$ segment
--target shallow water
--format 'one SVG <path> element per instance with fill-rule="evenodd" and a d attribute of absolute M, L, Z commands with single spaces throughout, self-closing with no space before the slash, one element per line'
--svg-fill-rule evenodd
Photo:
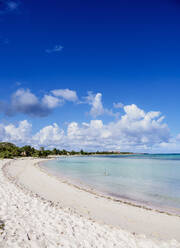
<path fill-rule="evenodd" d="M 55 160 L 45 162 L 42 166 L 52 173 L 54 175 L 62 177 L 74 183 L 85 185 L 99 191 L 117 198 L 123 198 L 127 200 L 173 213 L 180 215 L 180 154 L 157 154 L 153 155 L 141 155 L 117 156 L 118 155 L 111 156 L 87 156 L 61 157 Z"/>

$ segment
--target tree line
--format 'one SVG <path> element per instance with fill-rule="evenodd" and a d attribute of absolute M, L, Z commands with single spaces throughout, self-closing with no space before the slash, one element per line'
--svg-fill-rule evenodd
<path fill-rule="evenodd" d="M 45 147 L 40 147 L 40 149 L 34 149 L 36 148 L 29 146 L 31 145 L 26 145 L 22 147 L 19 147 L 11 143 L 7 142 L 0 142 L 0 158 L 5 158 L 24 157 L 47 157 L 51 155 L 75 155 L 99 155 L 103 154 L 104 155 L 123 154 L 132 154 L 129 152 L 113 152 L 106 151 L 86 152 L 81 149 L 80 151 L 76 151 L 72 150 L 73 151 L 68 151 L 64 149 L 60 150 L 55 148 L 51 150 L 45 149 L 43 148 Z"/>

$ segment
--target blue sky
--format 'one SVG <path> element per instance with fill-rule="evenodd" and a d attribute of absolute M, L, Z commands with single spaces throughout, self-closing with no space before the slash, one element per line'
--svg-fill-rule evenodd
<path fill-rule="evenodd" d="M 180 152 L 180 117 L 179 113 L 180 105 L 179 95 L 180 89 L 180 31 L 180 5 L 178 1 L 152 1 L 69 1 L 43 1 L 17 0 L 0 0 L 0 98 L 0 137 L 1 141 L 10 141 L 20 145 L 28 143 L 37 146 L 77 149 L 83 148 L 87 150 L 99 149 L 112 150 L 123 150 L 156 152 Z M 150 114 L 153 110 L 155 114 Z M 161 116 L 165 117 L 161 120 Z"/>

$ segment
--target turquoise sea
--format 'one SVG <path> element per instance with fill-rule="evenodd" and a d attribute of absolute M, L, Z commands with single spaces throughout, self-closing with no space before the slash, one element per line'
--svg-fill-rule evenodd
<path fill-rule="evenodd" d="M 48 161 L 40 165 L 54 175 L 64 178 L 74 184 L 92 188 L 97 191 L 110 196 L 123 199 L 143 205 L 166 211 L 180 215 L 180 154 L 153 154 L 149 155 L 126 155 L 98 156 L 74 156 L 60 157 L 54 160 Z"/>

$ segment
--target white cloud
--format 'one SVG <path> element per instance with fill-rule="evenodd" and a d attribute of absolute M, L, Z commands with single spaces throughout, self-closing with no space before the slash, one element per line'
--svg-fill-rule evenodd
<path fill-rule="evenodd" d="M 10 116 L 15 114 L 20 113 L 32 116 L 42 117 L 47 116 L 53 111 L 53 109 L 61 106 L 67 102 L 67 101 L 80 104 L 81 103 L 90 105 L 91 107 L 89 114 L 95 118 L 101 115 L 107 115 L 112 116 L 117 118 L 120 113 L 114 113 L 111 109 L 103 108 L 102 97 L 101 93 L 94 94 L 88 91 L 88 96 L 84 97 L 86 100 L 81 102 L 78 98 L 76 91 L 68 89 L 54 89 L 40 97 L 39 97 L 30 91 L 32 90 L 28 89 L 21 88 L 12 94 L 10 103 L 0 101 L 0 111 L 5 113 L 5 114 Z"/>
<path fill-rule="evenodd" d="M 180 134 L 175 138 L 171 138 L 168 126 L 164 122 L 164 118 L 159 111 L 151 111 L 147 112 L 133 104 L 129 105 L 125 105 L 121 108 L 124 114 L 116 120 L 106 123 L 99 119 L 92 120 L 88 122 L 79 123 L 75 122 L 70 122 L 65 130 L 59 127 L 57 123 L 42 128 L 35 134 L 32 133 L 31 129 L 31 124 L 25 120 L 16 125 L 12 124 L 6 125 L 0 124 L 0 140 L 14 142 L 17 144 L 34 144 L 34 146 L 39 146 L 64 148 L 77 150 L 82 148 L 88 150 L 115 150 L 126 151 L 124 150 L 139 151 L 166 150 L 171 151 L 180 146 Z M 48 115 L 53 109 L 65 103 L 66 101 L 77 102 L 78 98 L 75 91 L 67 89 L 59 89 L 53 90 L 39 98 L 28 89 L 18 89 L 12 96 L 12 100 L 7 111 L 15 113 L 22 113 L 31 115 L 42 116 Z M 109 110 L 104 108 L 102 102 L 102 93 L 93 94 L 89 92 L 85 102 L 91 106 L 90 113 L 95 119 L 101 115 L 108 114 L 114 115 L 114 113 Z M 3 103 L 1 108 L 4 108 Z"/>
<path fill-rule="evenodd" d="M 70 143 L 73 149 L 78 149 L 83 148 L 87 150 L 99 149 L 108 149 L 108 147 L 105 148 L 106 145 L 108 141 L 108 139 L 111 135 L 111 133 L 103 123 L 102 120 L 91 120 L 90 123 L 84 123 L 81 125 L 75 122 L 73 122 L 68 125 L 67 132 L 67 139 L 68 143 Z"/>
<path fill-rule="evenodd" d="M 30 139 L 32 125 L 26 120 L 23 121 L 20 121 L 18 125 L 16 127 L 14 124 L 10 124 L 5 126 L 1 125 L 1 129 L 3 129 L 3 138 L 1 134 L 1 140 L 4 141 L 12 142 L 18 144 L 22 145 L 23 144 L 29 144 L 31 140 Z"/>
<path fill-rule="evenodd" d="M 160 112 L 150 111 L 146 112 L 136 106 L 135 104 L 124 106 L 124 115 L 118 120 L 104 124 L 102 120 L 92 120 L 88 123 L 83 122 L 81 125 L 76 122 L 69 123 L 66 130 L 60 128 L 57 123 L 47 126 L 43 128 L 33 135 L 31 132 L 31 125 L 26 121 L 21 122 L 17 127 L 12 124 L 6 126 L 0 125 L 0 136 L 2 140 L 11 141 L 22 144 L 23 143 L 34 144 L 34 146 L 57 147 L 61 149 L 65 148 L 78 150 L 82 148 L 86 150 L 97 150 L 95 149 L 104 150 L 137 151 L 152 151 L 152 149 L 160 150 L 167 147 L 174 148 L 176 143 L 178 143 L 179 136 L 174 140 L 171 139 L 168 127 L 163 121 Z"/>
<path fill-rule="evenodd" d="M 29 89 L 25 90 L 24 89 L 20 89 L 16 91 L 12 96 L 12 103 L 14 107 L 20 110 L 23 110 L 24 108 L 31 107 L 38 104 L 38 99 L 34 94 L 33 95 Z"/>
<path fill-rule="evenodd" d="M 123 108 L 124 104 L 120 102 L 116 103 L 113 103 L 113 107 L 118 109 L 119 108 Z"/>
<path fill-rule="evenodd" d="M 37 116 L 47 116 L 50 112 L 52 108 L 52 99 L 51 102 L 51 107 L 49 107 L 50 103 L 50 98 L 49 101 L 49 105 L 47 105 L 47 97 L 46 96 L 42 102 L 28 89 L 19 89 L 12 95 L 12 99 L 11 104 L 8 108 L 7 111 L 8 114 L 14 114 L 17 112 L 30 115 Z"/>
<path fill-rule="evenodd" d="M 58 125 L 55 123 L 52 125 L 50 125 L 43 128 L 37 133 L 33 136 L 32 140 L 33 144 L 35 142 L 37 145 L 42 146 L 40 145 L 48 147 L 61 146 L 63 143 L 64 135 L 64 131 L 60 129 Z"/>
<path fill-rule="evenodd" d="M 68 89 L 55 89 L 57 90 L 53 90 L 51 91 L 54 96 L 63 98 L 63 99 L 67 101 L 71 101 L 74 102 L 78 100 L 77 94 L 76 91 L 75 91 Z"/>
<path fill-rule="evenodd" d="M 103 124 L 102 120 L 95 120 L 88 123 L 84 123 L 80 125 L 74 122 L 68 125 L 67 134 L 68 139 L 74 147 L 82 147 L 93 150 L 93 149 L 124 150 L 143 150 L 150 149 L 155 144 L 159 144 L 163 142 L 168 142 L 169 138 L 169 130 L 166 124 L 160 122 L 159 120 L 160 112 L 150 112 L 146 113 L 135 105 L 129 105 L 124 107 L 125 114 L 118 120 L 107 124 Z"/>
<path fill-rule="evenodd" d="M 28 89 L 25 89 L 21 88 L 12 94 L 10 103 L 0 101 L 0 108 L 1 112 L 4 112 L 5 114 L 10 116 L 19 113 L 21 113 L 32 116 L 43 117 L 49 115 L 53 110 L 55 108 L 62 106 L 66 101 L 70 101 L 73 102 L 78 101 L 78 98 L 76 92 L 68 89 L 65 89 L 53 90 L 49 93 L 45 94 L 41 97 L 38 97 L 34 94 Z"/>
<path fill-rule="evenodd" d="M 88 92 L 88 96 L 85 97 L 85 103 L 89 104 L 91 107 L 89 114 L 93 117 L 95 118 L 102 115 L 107 115 L 112 116 L 117 118 L 119 115 L 119 113 L 115 113 L 110 109 L 104 108 L 102 101 L 102 94 L 100 93 L 93 94 L 92 92 Z"/>
<path fill-rule="evenodd" d="M 137 120 L 145 117 L 145 112 L 137 107 L 135 104 L 131 104 L 133 105 L 128 105 L 124 106 L 124 110 L 126 114 L 126 115 L 123 116 L 124 119 L 130 119 L 134 120 L 138 119 Z"/>
<path fill-rule="evenodd" d="M 86 150 L 109 150 L 132 151 L 139 151 L 137 152 L 147 151 L 167 149 L 175 149 L 176 144 L 180 144 L 179 135 L 174 139 L 170 138 L 170 135 L 168 127 L 163 121 L 160 112 L 155 112 L 151 111 L 147 113 L 133 104 L 131 105 L 124 106 L 124 115 L 118 120 L 104 124 L 102 120 L 92 120 L 88 123 L 84 122 L 81 124 L 74 122 L 69 123 L 66 130 L 59 127 L 57 123 L 43 127 L 36 134 L 32 134 L 31 124 L 26 120 L 21 122 L 16 126 L 13 124 L 6 125 L 0 124 L 0 135 L 1 141 L 7 141 L 14 142 L 17 144 L 31 144 L 35 146 L 44 146 L 48 148 L 56 147 L 61 149 L 65 148 L 78 150 L 82 148 Z"/>
<path fill-rule="evenodd" d="M 90 114 L 94 117 L 96 117 L 103 114 L 104 112 L 104 110 L 102 102 L 102 95 L 101 93 L 97 93 L 94 97 L 92 101 L 92 107 L 90 111 Z"/>
<path fill-rule="evenodd" d="M 86 100 L 89 105 L 91 105 L 90 114 L 90 115 L 96 118 L 98 116 L 103 115 L 105 111 L 102 103 L 102 94 L 100 93 L 95 94 L 95 95 L 91 93 L 93 92 L 88 92 L 88 97 L 87 95 Z"/>
<path fill-rule="evenodd" d="M 57 52 L 55 53 L 62 51 L 63 47 L 64 46 L 59 45 L 55 45 L 52 49 L 46 49 L 45 51 L 48 53 L 52 53 Z"/>
<path fill-rule="evenodd" d="M 51 95 L 44 95 L 43 100 L 42 98 L 42 103 L 49 108 L 52 109 L 58 106 L 59 106 L 60 102 L 61 103 L 63 102 L 58 98 Z"/>

